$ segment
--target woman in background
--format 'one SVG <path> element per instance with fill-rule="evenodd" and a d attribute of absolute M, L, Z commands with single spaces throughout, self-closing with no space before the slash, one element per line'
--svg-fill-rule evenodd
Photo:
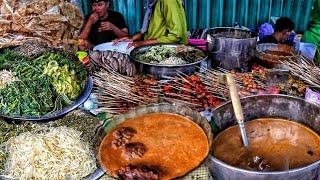
<path fill-rule="evenodd" d="M 159 43 L 174 43 L 187 44 L 187 29 L 186 16 L 184 8 L 184 4 L 183 0 L 148 0 L 147 6 L 148 8 L 145 15 L 142 28 L 140 32 L 131 37 L 127 36 L 114 41 L 116 45 L 116 43 L 122 41 L 133 41 L 128 45 L 128 49 L 133 46 L 135 47 Z"/>

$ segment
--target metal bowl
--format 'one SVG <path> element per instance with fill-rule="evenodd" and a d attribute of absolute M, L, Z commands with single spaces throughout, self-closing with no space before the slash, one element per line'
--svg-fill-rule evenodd
<path fill-rule="evenodd" d="M 258 44 L 256 47 L 256 56 L 264 63 L 272 67 L 275 67 L 280 65 L 282 61 L 297 61 L 299 54 L 300 56 L 300 51 L 295 49 L 292 47 L 285 45 L 270 43 L 261 43 L 263 44 Z M 271 50 L 279 53 L 279 55 L 276 55 L 268 53 L 267 50 Z M 280 53 L 284 53 L 289 54 L 286 56 L 280 55 L 282 54 Z"/>
<path fill-rule="evenodd" d="M 140 60 L 135 58 L 138 54 L 142 54 L 144 53 L 150 48 L 154 46 L 160 46 L 158 45 L 174 48 L 175 48 L 180 45 L 178 44 L 157 44 L 155 45 L 151 45 L 143 46 L 133 49 L 130 54 L 131 59 L 135 62 L 138 72 L 141 72 L 153 75 L 155 79 L 164 79 L 167 77 L 174 77 L 176 76 L 178 71 L 179 71 L 185 74 L 190 75 L 194 73 L 197 69 L 197 66 L 200 66 L 201 63 L 206 61 L 207 59 L 207 55 L 205 51 L 197 47 L 193 46 L 191 46 L 203 52 L 206 56 L 206 57 L 198 61 L 192 63 L 179 65 L 172 65 L 154 64 L 140 61 Z"/>
<path fill-rule="evenodd" d="M 249 121 L 254 119 L 266 117 L 276 117 L 283 118 L 300 123 L 308 127 L 318 134 L 320 134 L 320 107 L 314 104 L 299 98 L 283 95 L 260 95 L 258 96 L 251 96 L 240 99 L 243 109 L 245 121 Z M 251 171 L 238 168 L 223 162 L 211 155 L 210 154 L 209 169 L 212 176 L 218 179 L 241 180 L 259 180 L 263 179 L 282 180 L 315 180 L 320 178 L 320 160 L 304 167 L 283 171 L 265 172 Z M 232 103 L 228 102 L 213 110 L 214 125 L 217 129 L 216 134 L 234 125 L 237 124 L 233 110 Z"/>
<path fill-rule="evenodd" d="M 101 126 L 97 131 L 96 136 L 93 141 L 94 141 L 95 147 L 97 153 L 101 143 L 106 135 L 119 124 L 127 120 L 147 114 L 152 113 L 171 113 L 179 115 L 186 117 L 194 122 L 200 126 L 203 130 L 207 136 L 210 149 L 212 144 L 213 136 L 210 124 L 205 117 L 201 116 L 199 112 L 193 110 L 185 106 L 181 106 L 167 103 L 161 103 L 157 104 L 151 104 L 139 106 L 132 110 L 124 114 L 116 116 L 114 119 L 107 119 L 104 124 L 104 126 Z M 96 170 L 88 179 L 98 179 L 105 174 L 106 170 L 101 167 Z M 191 172 L 193 174 L 197 174 L 200 176 L 207 175 L 207 171 L 205 174 L 202 166 L 196 169 Z M 187 178 L 181 178 L 184 179 L 189 179 Z M 161 131 L 161 129 L 158 130 Z"/>

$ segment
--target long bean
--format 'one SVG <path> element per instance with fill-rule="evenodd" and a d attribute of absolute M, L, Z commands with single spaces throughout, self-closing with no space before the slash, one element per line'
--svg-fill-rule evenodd
<path fill-rule="evenodd" d="M 17 80 L 6 85 L 4 88 L 0 89 L 0 113 L 12 116 L 38 116 L 45 115 L 53 110 L 59 110 L 69 104 L 65 100 L 65 98 L 57 98 L 62 95 L 54 88 L 53 82 L 54 78 L 44 74 L 44 70 L 50 61 L 55 61 L 59 63 L 59 66 L 67 66 L 76 74 L 80 88 L 79 89 L 79 94 L 84 87 L 86 82 L 86 70 L 76 61 L 70 60 L 72 57 L 66 53 L 53 51 L 51 52 L 47 52 L 35 59 L 31 59 L 18 55 L 14 51 L 8 50 L 4 50 L 0 55 L 0 70 L 11 70 L 13 75 L 19 80 Z M 54 108 L 59 104 L 58 109 Z"/>

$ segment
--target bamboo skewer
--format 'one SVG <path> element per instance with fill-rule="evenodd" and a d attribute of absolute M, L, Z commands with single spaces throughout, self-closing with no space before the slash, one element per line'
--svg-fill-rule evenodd
<path fill-rule="evenodd" d="M 260 81 L 260 78 L 258 78 L 254 77 L 252 73 L 243 73 L 250 76 L 252 77 L 252 78 L 257 84 L 262 85 L 264 84 Z M 218 67 L 219 70 L 221 71 L 220 74 L 223 73 L 229 73 L 231 72 L 222 68 Z M 237 76 L 233 74 L 233 78 L 239 83 L 243 83 L 242 82 Z M 215 75 L 218 75 L 219 73 L 219 71 L 214 70 L 210 70 L 206 69 L 209 73 L 212 72 L 214 72 Z"/>
<path fill-rule="evenodd" d="M 166 78 L 170 80 L 169 83 L 171 80 L 173 84 L 168 83 L 169 82 L 164 83 L 164 85 L 168 85 L 173 89 L 186 92 L 193 94 L 193 100 L 197 100 L 198 99 L 197 96 L 198 95 L 196 91 L 182 87 L 186 84 L 185 83 L 191 86 L 191 87 L 195 87 L 195 85 L 190 82 L 189 79 L 190 76 L 178 71 L 177 77 L 168 77 Z M 200 73 L 194 73 L 201 78 L 201 82 L 206 86 L 205 88 L 207 92 L 211 94 L 211 96 L 217 98 L 217 99 L 226 100 L 226 99 L 224 96 L 224 95 L 227 90 L 225 87 L 219 84 L 216 84 L 216 86 L 213 85 L 215 84 L 214 82 L 213 84 L 211 79 L 204 76 L 205 75 Z M 181 98 L 188 100 L 189 97 L 184 97 L 186 96 L 182 97 Z M 179 87 L 178 88 L 173 85 L 174 84 L 175 84 Z M 170 94 L 174 96 L 175 94 L 170 93 L 172 94 Z M 176 95 L 177 96 L 179 97 L 181 95 Z M 214 95 L 217 94 L 218 94 L 218 96 Z M 169 95 L 169 94 L 168 92 L 167 95 Z"/>
<path fill-rule="evenodd" d="M 191 105 L 201 107 L 202 106 L 201 103 L 197 104 L 187 101 L 183 101 L 183 100 L 176 99 L 165 97 L 164 99 L 168 100 L 172 102 L 174 102 L 174 101 L 182 103 Z"/>
<path fill-rule="evenodd" d="M 319 89 L 320 89 L 320 68 L 316 66 L 312 63 L 302 57 L 301 58 L 299 65 L 297 62 L 291 61 L 287 61 L 281 62 L 284 64 L 288 66 L 289 68 L 290 74 L 302 80 L 307 83 L 307 84 Z"/>
<path fill-rule="evenodd" d="M 197 75 L 201 77 L 204 81 L 205 83 L 206 81 L 207 85 L 212 86 L 214 82 L 216 86 L 216 87 L 224 91 L 228 91 L 228 89 L 224 86 L 219 83 L 218 82 L 218 77 L 211 78 L 209 75 L 210 78 L 209 78 L 204 75 L 200 73 L 196 73 Z"/>
<path fill-rule="evenodd" d="M 197 84 L 195 84 L 191 81 L 189 76 L 181 72 L 178 72 L 176 77 L 166 77 L 167 81 L 159 82 L 155 86 L 152 81 L 148 82 L 137 78 L 130 78 L 120 75 L 111 69 L 94 74 L 94 84 L 99 88 L 93 88 L 96 93 L 97 91 L 99 103 L 103 106 L 99 109 L 113 113 L 125 109 L 129 109 L 131 108 L 123 105 L 127 103 L 132 104 L 133 106 L 141 104 L 146 104 L 150 102 L 154 102 L 158 98 L 169 101 L 174 101 L 194 106 L 202 107 L 202 102 L 199 101 L 199 93 L 193 89 L 197 88 Z M 228 90 L 225 86 L 219 83 L 218 76 L 223 73 L 230 72 L 223 69 L 214 70 L 210 69 L 202 69 L 203 73 L 194 73 L 199 77 L 201 82 L 204 86 L 204 92 L 209 93 L 213 97 L 222 100 L 227 100 L 224 94 L 227 94 Z M 175 92 L 165 93 L 163 94 L 161 87 L 168 86 Z M 244 84 L 240 78 L 236 77 L 235 79 L 239 86 L 244 88 Z M 252 77 L 253 81 L 262 86 L 262 82 L 258 81 L 258 78 Z M 191 89 L 185 87 L 186 84 L 191 86 Z M 147 89 L 147 92 L 143 91 Z"/>
<path fill-rule="evenodd" d="M 146 84 L 149 83 L 137 78 L 128 77 L 120 75 L 116 72 L 111 69 L 106 70 L 93 74 L 95 89 L 94 87 L 94 92 L 97 96 L 99 107 L 98 111 L 105 112 L 113 114 L 119 114 L 119 113 L 141 104 L 147 104 L 150 102 L 157 102 L 158 96 L 159 98 L 160 89 L 158 85 Z"/>

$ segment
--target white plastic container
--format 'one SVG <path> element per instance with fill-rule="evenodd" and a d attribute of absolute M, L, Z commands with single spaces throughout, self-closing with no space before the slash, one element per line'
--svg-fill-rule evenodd
<path fill-rule="evenodd" d="M 315 54 L 316 54 L 317 46 L 314 44 L 310 43 L 300 42 L 299 45 L 299 50 L 300 50 L 302 55 L 308 59 L 310 60 L 314 60 Z"/>

